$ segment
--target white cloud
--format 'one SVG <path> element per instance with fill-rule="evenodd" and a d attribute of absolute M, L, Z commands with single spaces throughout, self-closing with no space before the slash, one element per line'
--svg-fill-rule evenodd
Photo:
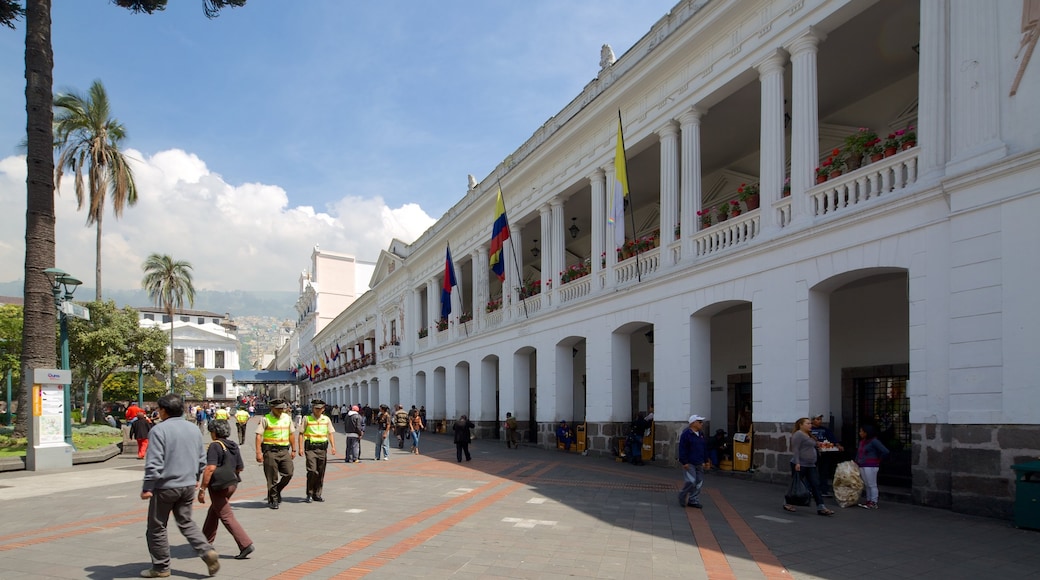
<path fill-rule="evenodd" d="M 412 242 L 436 221 L 414 203 L 390 209 L 381 197 L 343 196 L 323 211 L 309 206 L 291 206 L 288 194 L 278 186 L 255 183 L 231 185 L 195 155 L 176 149 L 162 151 L 150 157 L 130 148 L 126 154 L 136 161 L 133 165 L 140 198 L 136 206 L 127 208 L 119 221 L 109 211 L 103 221 L 102 288 L 123 289 L 139 288 L 143 260 L 154 251 L 192 263 L 197 288 L 215 290 L 297 290 L 299 272 L 307 268 L 313 246 L 354 255 L 361 260 L 373 262 L 393 237 Z M 26 170 L 24 155 L 0 158 L 0 203 L 6 210 L 0 213 L 0 280 L 9 281 L 22 278 L 24 255 L 25 184 Z M 85 227 L 85 213 L 77 212 L 72 179 L 67 177 L 56 200 L 56 265 L 82 278 L 87 286 L 94 287 L 95 229 Z"/>

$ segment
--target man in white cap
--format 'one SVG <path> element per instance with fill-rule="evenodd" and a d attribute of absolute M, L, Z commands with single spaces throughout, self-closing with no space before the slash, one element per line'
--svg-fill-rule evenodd
<path fill-rule="evenodd" d="M 683 470 L 684 484 L 679 493 L 679 505 L 686 507 L 702 508 L 699 498 L 700 490 L 703 484 L 705 468 L 710 465 L 707 452 L 707 442 L 701 431 L 706 418 L 695 414 L 689 417 L 689 425 L 680 436 L 678 447 L 678 459 Z"/>

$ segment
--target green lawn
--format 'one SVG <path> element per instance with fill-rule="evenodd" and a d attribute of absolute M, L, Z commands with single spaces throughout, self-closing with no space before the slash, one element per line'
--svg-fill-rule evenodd
<path fill-rule="evenodd" d="M 121 432 L 106 425 L 97 425 L 85 426 L 73 425 L 73 444 L 78 451 L 94 450 L 122 441 Z M 0 457 L 9 456 L 25 456 L 27 442 L 25 438 L 15 439 L 11 438 L 12 428 L 0 428 Z"/>

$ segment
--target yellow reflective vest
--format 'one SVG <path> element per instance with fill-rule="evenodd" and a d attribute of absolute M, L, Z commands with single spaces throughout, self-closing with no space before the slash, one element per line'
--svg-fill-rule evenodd
<path fill-rule="evenodd" d="M 246 424 L 250 417 L 249 413 L 243 409 L 239 409 L 235 414 L 236 421 L 240 424 Z"/>
<path fill-rule="evenodd" d="M 273 414 L 268 413 L 265 417 L 267 424 L 263 433 L 262 443 L 266 445 L 290 446 L 290 432 L 292 424 L 291 416 L 287 413 L 283 412 L 280 418 L 276 418 Z"/>
<path fill-rule="evenodd" d="M 303 435 L 306 441 L 316 443 L 327 442 L 331 428 L 331 421 L 327 416 L 323 415 L 317 419 L 312 415 L 307 415 L 304 420 L 304 428 Z"/>

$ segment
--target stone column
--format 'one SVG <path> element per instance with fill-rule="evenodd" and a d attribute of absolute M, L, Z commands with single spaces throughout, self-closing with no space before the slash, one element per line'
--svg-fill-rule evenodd
<path fill-rule="evenodd" d="M 817 62 L 817 51 L 819 43 L 824 39 L 824 35 L 811 27 L 805 34 L 795 39 L 786 47 L 791 56 L 792 66 L 792 160 L 791 167 L 792 221 L 796 222 L 807 219 L 809 209 L 806 205 L 806 191 L 815 185 L 815 167 L 820 163 L 819 148 Z"/>
<path fill-rule="evenodd" d="M 486 305 L 489 300 L 489 270 L 488 266 L 489 256 L 489 245 L 480 243 L 471 253 L 472 265 L 472 289 L 473 315 L 476 328 L 480 328 L 486 313 Z"/>
<path fill-rule="evenodd" d="M 562 200 L 558 197 L 553 197 L 550 201 L 551 214 L 550 233 L 551 263 L 550 268 L 543 278 L 551 280 L 551 303 L 556 304 L 555 296 L 560 284 L 560 273 L 566 268 L 565 251 L 564 210 Z"/>
<path fill-rule="evenodd" d="M 780 199 L 785 175 L 785 160 L 784 93 L 783 78 L 786 55 L 778 49 L 761 61 L 757 66 L 761 88 L 760 168 L 760 183 L 761 221 L 763 230 L 772 230 L 778 226 L 778 220 L 772 204 Z"/>
<path fill-rule="evenodd" d="M 617 278 L 614 272 L 618 263 L 617 248 L 616 229 L 620 228 L 624 229 L 623 216 L 622 223 L 607 224 L 605 233 L 606 255 L 606 262 L 607 276 L 605 286 L 607 288 L 615 288 L 617 285 Z M 615 167 L 612 160 L 605 168 L 607 187 L 605 193 L 607 198 L 613 199 L 615 183 Z M 611 205 L 607 201 L 604 219 L 604 224 L 609 217 Z"/>
<path fill-rule="evenodd" d="M 552 238 L 552 210 L 550 204 L 543 204 L 539 209 L 541 239 L 539 243 L 540 253 L 540 271 L 539 276 L 541 280 L 544 305 L 548 305 L 549 295 L 553 286 L 554 273 L 553 267 L 554 242 Z"/>
<path fill-rule="evenodd" d="M 700 120 L 705 112 L 696 107 L 691 107 L 680 115 L 681 141 L 681 174 L 680 178 L 681 196 L 682 249 L 681 256 L 684 261 L 691 261 L 694 256 L 692 234 L 700 229 L 700 220 L 696 213 L 702 209 L 702 184 L 701 165 Z"/>
<path fill-rule="evenodd" d="M 665 270 L 673 266 L 671 254 L 667 249 L 674 240 L 674 233 L 677 223 L 681 221 L 678 216 L 679 202 L 680 163 L 679 156 L 679 127 L 675 121 L 670 120 L 657 131 L 660 143 L 660 209 L 659 224 L 661 240 L 660 249 L 662 255 L 659 263 L 661 269 Z"/>
<path fill-rule="evenodd" d="M 426 282 L 427 294 L 427 326 L 431 340 L 437 331 L 436 321 L 440 319 L 439 289 L 433 279 Z"/>
<path fill-rule="evenodd" d="M 600 289 L 598 282 L 600 275 L 604 268 L 601 261 L 604 256 L 605 248 L 604 236 L 606 228 L 605 201 L 605 172 L 597 167 L 588 178 L 591 189 L 591 254 L 592 264 L 591 275 L 594 282 L 592 286 L 594 292 Z"/>
<path fill-rule="evenodd" d="M 1007 155 L 1007 147 L 1000 138 L 1000 117 L 1003 93 L 1011 83 L 1002 81 L 1001 70 L 1008 67 L 1001 62 L 1000 47 L 1001 30 L 998 21 L 998 8 L 990 2 L 961 2 L 948 3 L 949 56 L 951 64 L 948 90 L 950 129 L 949 140 L 951 158 L 947 169 L 948 173 L 965 172 L 993 162 Z M 1018 27 L 1016 22 L 1015 33 L 1017 41 Z M 920 100 L 928 106 L 932 102 Z"/>

